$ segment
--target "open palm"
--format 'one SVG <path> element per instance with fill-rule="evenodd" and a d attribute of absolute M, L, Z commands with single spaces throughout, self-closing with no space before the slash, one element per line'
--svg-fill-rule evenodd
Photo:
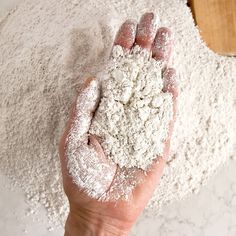
<path fill-rule="evenodd" d="M 170 140 L 173 128 L 174 120 L 170 123 L 169 133 L 169 137 L 166 142 L 163 157 L 157 157 L 147 173 L 137 168 L 121 168 L 107 159 L 97 138 L 88 133 L 90 124 L 99 101 L 100 91 L 99 84 L 96 78 L 90 78 L 85 82 L 84 86 L 75 103 L 65 131 L 60 142 L 60 154 L 63 178 L 64 189 L 70 204 L 70 214 L 68 218 L 69 223 L 78 221 L 84 224 L 102 225 L 106 230 L 116 232 L 117 228 L 123 235 L 127 234 L 145 207 L 160 179 L 165 165 L 165 160 L 169 153 Z M 175 79 L 175 70 L 168 67 L 168 62 L 170 57 L 172 44 L 170 37 L 170 30 L 166 28 L 157 28 L 153 21 L 154 17 L 154 13 L 146 13 L 142 17 L 138 25 L 131 21 L 126 21 L 121 27 L 118 33 L 114 44 L 123 47 L 128 52 L 132 53 L 133 46 L 137 44 L 142 48 L 149 51 L 153 58 L 163 62 L 163 69 L 164 91 L 172 93 L 173 97 L 174 111 L 174 116 L 176 112 L 176 103 L 177 91 Z M 68 171 L 68 161 L 67 156 L 68 142 L 68 137 L 73 129 L 76 136 L 79 129 L 78 147 L 78 153 L 91 149 L 91 155 L 87 156 L 85 161 L 82 156 L 78 161 L 82 163 L 79 166 L 80 183 L 76 183 L 73 179 Z M 128 199 L 120 198 L 123 192 L 130 192 Z M 92 174 L 88 172 L 85 162 L 95 171 Z M 89 182 L 90 190 L 86 190 L 85 185 Z M 97 154 L 93 156 L 92 152 Z M 139 184 L 133 184 L 134 182 Z"/>

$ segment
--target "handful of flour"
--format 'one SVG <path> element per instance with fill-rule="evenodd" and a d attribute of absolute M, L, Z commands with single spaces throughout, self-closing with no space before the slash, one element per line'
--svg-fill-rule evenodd
<path fill-rule="evenodd" d="M 112 59 L 106 70 L 101 74 L 102 84 L 102 95 L 100 103 L 93 120 L 89 132 L 101 137 L 101 144 L 107 157 L 116 163 L 121 167 L 137 167 L 146 170 L 156 157 L 163 154 L 164 143 L 168 135 L 169 124 L 173 117 L 173 111 L 172 94 L 167 92 L 163 92 L 162 65 L 157 61 L 149 57 L 148 53 L 143 51 L 139 46 L 135 46 L 131 54 L 124 53 L 123 49 L 119 46 L 115 46 L 113 49 Z"/>

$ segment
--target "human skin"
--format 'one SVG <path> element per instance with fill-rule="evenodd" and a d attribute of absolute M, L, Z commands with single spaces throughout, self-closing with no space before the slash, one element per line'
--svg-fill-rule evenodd
<path fill-rule="evenodd" d="M 130 230 L 145 207 L 157 186 L 161 178 L 166 161 L 165 161 L 169 154 L 170 142 L 175 118 L 176 110 L 176 106 L 177 90 L 175 78 L 175 70 L 167 67 L 170 56 L 172 45 L 171 40 L 166 36 L 170 36 L 170 30 L 166 28 L 162 28 L 156 29 L 152 23 L 154 17 L 154 13 L 145 13 L 141 18 L 138 25 L 131 21 L 126 21 L 121 27 L 117 34 L 114 44 L 122 46 L 126 51 L 131 53 L 132 47 L 137 44 L 144 49 L 149 51 L 153 58 L 163 62 L 164 91 L 172 93 L 173 97 L 173 101 L 174 117 L 169 126 L 169 136 L 165 143 L 165 149 L 162 157 L 157 157 L 139 185 L 136 186 L 132 192 L 132 197 L 127 202 L 123 199 L 116 201 L 102 201 L 92 198 L 73 182 L 72 178 L 68 173 L 66 157 L 66 141 L 75 116 L 75 108 L 72 109 L 71 116 L 69 120 L 65 131 L 61 139 L 59 150 L 62 170 L 64 189 L 69 201 L 70 206 L 70 210 L 65 227 L 65 236 L 88 236 L 92 235 L 103 236 L 115 235 L 124 236 L 129 235 Z M 96 137 L 92 137 L 91 141 L 95 144 L 97 152 L 103 159 L 105 155 Z M 89 78 L 84 85 L 84 89 L 90 85 L 91 81 L 97 78 Z M 87 111 L 92 119 L 94 110 Z"/>

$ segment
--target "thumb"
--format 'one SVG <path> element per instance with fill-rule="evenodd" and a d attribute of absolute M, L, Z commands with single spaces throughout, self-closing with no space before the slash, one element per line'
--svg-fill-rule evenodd
<path fill-rule="evenodd" d="M 85 81 L 82 87 L 81 91 L 78 95 L 77 99 L 72 105 L 70 116 L 66 126 L 63 134 L 61 138 L 59 147 L 60 155 L 63 156 L 68 142 L 69 137 L 76 138 L 78 143 L 85 142 L 87 141 L 87 133 L 89 129 L 89 125 L 90 125 L 93 113 L 95 110 L 99 101 L 100 93 L 100 88 L 98 82 L 95 78 L 90 78 Z"/>
<path fill-rule="evenodd" d="M 96 198 L 100 198 L 103 193 L 108 189 L 112 181 L 116 171 L 116 167 L 111 165 L 105 157 L 101 147 L 94 137 L 90 136 L 88 141 L 88 133 L 93 115 L 99 101 L 100 91 L 99 82 L 94 78 L 90 78 L 85 83 L 74 105 L 73 110 L 64 135 L 62 139 L 62 144 L 64 148 L 61 152 L 61 158 L 63 177 L 65 179 L 64 184 L 66 188 L 74 183 L 77 185 L 78 190 L 81 190 L 90 197 Z"/>
<path fill-rule="evenodd" d="M 76 145 L 80 145 L 82 143 L 87 143 L 88 141 L 88 133 L 93 115 L 94 112 L 97 107 L 99 101 L 100 93 L 100 88 L 98 80 L 94 78 L 89 78 L 85 82 L 81 91 L 77 99 L 75 107 L 75 115 L 76 116 L 72 117 L 73 121 L 73 127 L 69 135 L 70 136 L 72 137 L 73 141 Z"/>

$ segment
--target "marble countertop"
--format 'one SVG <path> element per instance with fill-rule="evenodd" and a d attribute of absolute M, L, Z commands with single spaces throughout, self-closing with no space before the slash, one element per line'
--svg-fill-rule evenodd
<path fill-rule="evenodd" d="M 236 236 L 236 161 L 230 161 L 228 165 L 224 166 L 218 174 L 210 180 L 209 184 L 201 190 L 199 194 L 190 196 L 181 201 L 164 208 L 162 213 L 155 219 L 145 219 L 141 217 L 139 221 L 134 228 L 132 235 L 139 236 L 201 236 Z M 18 235 L 19 236 L 31 235 L 38 236 L 54 236 L 63 235 L 63 228 L 55 229 L 48 223 L 45 210 L 41 206 L 35 214 L 27 214 L 29 209 L 25 201 L 24 195 L 21 190 L 17 188 L 13 191 L 9 189 L 9 180 L 4 176 L 0 174 L 0 229 L 1 235 L 8 236 Z"/>
<path fill-rule="evenodd" d="M 163 212 L 155 219 L 145 219 L 141 217 L 133 230 L 133 235 L 138 236 L 200 236 L 236 236 L 236 160 L 231 160 L 227 165 L 223 167 L 219 173 L 211 179 L 208 185 L 201 190 L 199 194 L 190 196 L 184 200 L 173 204 L 163 209 Z M 33 218 L 31 214 L 27 214 L 29 208 L 25 202 L 25 198 L 23 192 L 17 188 L 13 191 L 9 189 L 9 181 L 5 176 L 0 173 L 0 234 L 4 236 L 11 236 L 15 235 L 22 236 L 28 235 L 41 236 L 54 236 L 63 235 L 63 228 L 55 229 L 48 223 L 44 207 L 39 207 Z M 14 4 L 22 0 L 0 0 L 0 17 L 8 10 L 12 8 Z"/>

